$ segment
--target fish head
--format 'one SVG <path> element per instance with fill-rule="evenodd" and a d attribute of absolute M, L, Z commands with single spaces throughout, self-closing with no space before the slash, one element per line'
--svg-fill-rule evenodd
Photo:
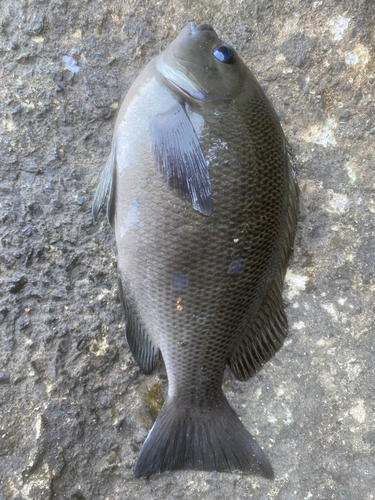
<path fill-rule="evenodd" d="M 219 38 L 213 28 L 208 23 L 196 26 L 194 22 L 190 22 L 183 29 L 177 37 L 159 57 L 156 65 L 165 82 L 171 89 L 189 99 L 204 101 L 212 101 L 234 99 L 243 90 L 249 71 L 234 49 Z"/>

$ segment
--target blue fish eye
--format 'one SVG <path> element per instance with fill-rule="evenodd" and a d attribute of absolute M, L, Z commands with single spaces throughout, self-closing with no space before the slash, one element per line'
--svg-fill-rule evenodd
<path fill-rule="evenodd" d="M 220 61 L 220 62 L 229 63 L 233 62 L 233 55 L 232 51 L 230 47 L 224 44 L 223 44 L 214 49 L 213 53 L 214 57 Z"/>

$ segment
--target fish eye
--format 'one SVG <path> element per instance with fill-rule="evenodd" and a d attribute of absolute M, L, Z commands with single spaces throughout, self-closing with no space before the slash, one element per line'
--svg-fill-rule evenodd
<path fill-rule="evenodd" d="M 233 61 L 233 53 L 231 49 L 228 45 L 224 44 L 223 44 L 214 49 L 213 53 L 214 57 L 220 61 L 221 62 L 228 63 L 232 63 Z"/>

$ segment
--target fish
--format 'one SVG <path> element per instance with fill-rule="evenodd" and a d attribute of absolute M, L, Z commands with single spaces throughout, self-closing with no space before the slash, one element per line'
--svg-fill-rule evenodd
<path fill-rule="evenodd" d="M 141 371 L 150 374 L 162 359 L 169 379 L 166 400 L 140 451 L 134 470 L 136 478 L 171 470 L 185 469 L 256 474 L 272 480 L 274 473 L 265 453 L 241 422 L 225 397 L 222 387 L 224 372 L 227 366 L 238 380 L 244 381 L 257 372 L 282 346 L 288 327 L 282 299 L 282 287 L 293 244 L 298 210 L 298 189 L 294 159 L 276 113 L 258 82 L 234 48 L 220 39 L 211 25 L 189 22 L 164 51 L 149 62 L 131 86 L 120 109 L 115 126 L 111 151 L 94 198 L 92 210 L 95 219 L 103 206 L 114 229 L 117 249 L 119 293 L 125 316 L 127 343 Z"/>

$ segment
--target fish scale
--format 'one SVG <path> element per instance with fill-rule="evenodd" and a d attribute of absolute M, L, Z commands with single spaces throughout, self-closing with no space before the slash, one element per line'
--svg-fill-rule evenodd
<path fill-rule="evenodd" d="M 116 233 L 120 294 L 126 318 L 126 335 L 131 350 L 142 370 L 148 374 L 162 356 L 168 376 L 167 399 L 142 449 L 135 468 L 136 477 L 178 468 L 230 471 L 235 470 L 272 477 L 272 469 L 263 452 L 240 422 L 226 400 L 222 391 L 223 372 L 227 363 L 238 379 L 245 380 L 263 365 L 280 347 L 287 332 L 287 324 L 281 297 L 281 289 L 293 240 L 297 214 L 298 193 L 293 166 L 278 119 L 258 83 L 233 49 L 222 43 L 209 25 L 196 26 L 191 22 L 167 49 L 147 66 L 130 89 L 117 118 L 111 156 L 103 173 L 93 206 L 96 216 L 108 195 L 107 213 Z M 232 58 L 228 64 L 215 60 L 214 50 Z"/>

